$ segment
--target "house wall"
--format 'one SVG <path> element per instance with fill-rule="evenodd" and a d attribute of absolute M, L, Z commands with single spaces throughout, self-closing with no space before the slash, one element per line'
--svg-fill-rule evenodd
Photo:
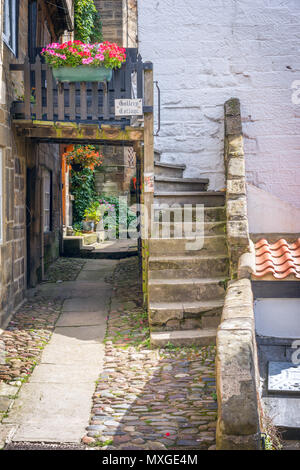
<path fill-rule="evenodd" d="M 100 13 L 101 17 L 102 25 L 102 29 L 104 40 L 118 43 L 121 47 L 123 44 L 123 25 L 122 4 L 122 0 L 94 0 L 96 7 Z"/>
<path fill-rule="evenodd" d="M 42 277 L 45 264 L 58 255 L 58 216 L 60 203 L 59 196 L 60 186 L 58 182 L 60 175 L 58 146 L 39 145 L 28 142 L 17 136 L 11 121 L 11 116 L 10 112 L 11 104 L 16 98 L 24 93 L 22 72 L 12 72 L 8 69 L 11 63 L 23 63 L 27 54 L 28 36 L 28 0 L 20 0 L 19 20 L 18 57 L 14 55 L 2 40 L 3 0 L 0 0 L 0 146 L 3 157 L 3 231 L 3 240 L 0 246 L 0 327 L 23 300 L 29 277 L 32 276 L 30 284 L 35 285 Z M 36 167 L 36 174 L 40 176 L 42 163 L 53 170 L 53 223 L 54 233 L 44 241 L 41 221 L 42 213 L 41 209 L 42 193 L 41 185 L 34 188 L 36 201 L 39 201 L 39 211 L 34 214 L 35 222 L 30 218 L 30 223 L 36 224 L 35 238 L 31 241 L 32 249 L 30 253 L 32 260 L 27 258 L 28 213 L 32 210 L 26 205 L 27 179 L 27 169 Z M 28 277 L 27 265 L 34 267 Z"/>
<path fill-rule="evenodd" d="M 139 45 L 143 60 L 153 60 L 155 80 L 159 80 L 162 96 L 162 125 L 160 136 L 155 142 L 156 147 L 163 152 L 162 160 L 187 164 L 184 177 L 209 176 L 211 189 L 220 189 L 224 187 L 223 148 L 223 104 L 230 97 L 240 98 L 242 109 L 247 176 L 249 182 L 291 204 L 300 207 L 300 129 L 299 125 L 300 107 L 292 103 L 292 82 L 300 78 L 299 34 L 300 16 L 300 2 L 296 0 L 217 0 L 210 2 L 203 0 L 189 0 L 185 2 L 178 0 L 138 0 Z"/>

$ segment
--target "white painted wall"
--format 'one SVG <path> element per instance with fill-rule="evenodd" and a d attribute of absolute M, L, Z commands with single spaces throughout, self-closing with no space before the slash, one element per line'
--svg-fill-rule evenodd
<path fill-rule="evenodd" d="M 300 209 L 290 204 L 255 186 L 248 183 L 247 188 L 248 217 L 250 234 L 286 233 L 291 234 L 293 233 L 298 234 L 300 233 Z"/>
<path fill-rule="evenodd" d="M 263 336 L 271 336 L 281 338 L 300 338 L 300 323 L 299 319 L 300 311 L 300 299 L 276 298 L 262 298 L 255 300 L 254 304 L 255 318 L 256 334 Z"/>
<path fill-rule="evenodd" d="M 240 97 L 244 124 L 247 177 L 248 181 L 289 203 L 300 207 L 300 105 L 293 105 L 291 99 L 291 85 L 294 80 L 300 80 L 300 0 L 138 0 L 139 36 L 140 50 L 144 60 L 150 60 L 154 62 L 155 79 L 159 81 L 162 93 L 162 129 L 155 146 L 164 152 L 163 160 L 187 163 L 186 177 L 203 175 L 210 177 L 212 190 L 224 187 L 223 174 L 223 103 L 231 97 Z"/>

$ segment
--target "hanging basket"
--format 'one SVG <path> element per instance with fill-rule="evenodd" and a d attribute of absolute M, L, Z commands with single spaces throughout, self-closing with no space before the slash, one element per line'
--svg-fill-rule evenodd
<path fill-rule="evenodd" d="M 64 67 L 52 68 L 54 78 L 61 82 L 101 82 L 110 81 L 112 77 L 112 69 L 107 68 L 103 67 L 92 67 L 88 65 L 82 65 L 75 67 Z"/>
<path fill-rule="evenodd" d="M 71 165 L 72 170 L 75 172 L 80 172 L 84 169 L 83 168 L 82 164 L 78 163 L 75 163 Z"/>

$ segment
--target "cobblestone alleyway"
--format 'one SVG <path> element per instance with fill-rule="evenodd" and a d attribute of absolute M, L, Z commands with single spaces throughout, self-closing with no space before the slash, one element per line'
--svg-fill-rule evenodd
<path fill-rule="evenodd" d="M 213 449 L 215 443 L 216 405 L 214 366 L 214 347 L 198 348 L 175 348 L 170 344 L 166 350 L 151 350 L 149 346 L 149 333 L 147 317 L 142 307 L 137 257 L 119 261 L 105 260 L 59 260 L 48 274 L 49 282 L 42 284 L 14 317 L 0 338 L 6 352 L 6 363 L 0 366 L 0 399 L 2 415 L 0 429 L 0 441 L 12 440 L 8 448 L 25 443 L 51 443 L 81 445 L 85 448 L 110 449 Z"/>

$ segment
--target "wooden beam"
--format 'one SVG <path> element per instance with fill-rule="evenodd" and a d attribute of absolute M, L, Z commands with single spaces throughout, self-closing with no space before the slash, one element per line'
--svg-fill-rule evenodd
<path fill-rule="evenodd" d="M 144 115 L 144 145 L 141 171 L 142 175 L 142 202 L 143 204 L 141 212 L 142 238 L 143 276 L 143 292 L 144 306 L 149 310 L 148 282 L 149 262 L 149 239 L 151 235 L 152 211 L 154 196 L 154 138 L 153 134 L 154 126 L 154 121 L 153 112 L 146 112 Z M 144 104 L 149 110 L 153 109 L 154 96 L 153 87 L 153 67 L 145 68 L 144 75 Z"/>
<path fill-rule="evenodd" d="M 51 141 L 68 141 L 72 140 L 77 141 L 99 141 L 130 142 L 143 141 L 144 137 L 144 129 L 127 126 L 123 129 L 119 126 L 105 125 L 100 126 L 93 124 L 91 124 L 64 122 L 40 121 L 24 120 L 13 120 L 18 135 L 29 138 Z"/>

